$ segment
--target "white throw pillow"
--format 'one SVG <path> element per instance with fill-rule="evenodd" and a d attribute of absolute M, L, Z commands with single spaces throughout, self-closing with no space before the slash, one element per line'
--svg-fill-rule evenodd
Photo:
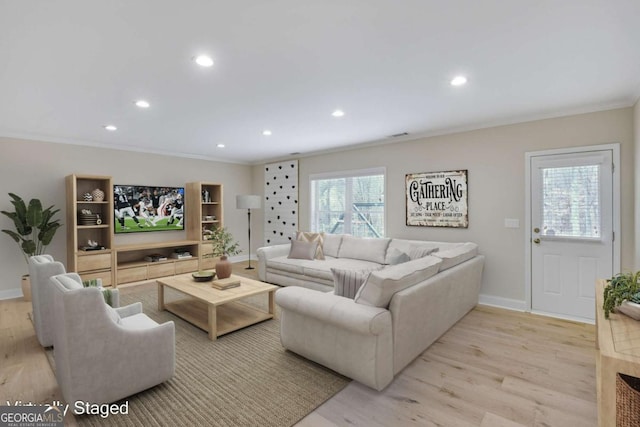
<path fill-rule="evenodd" d="M 371 273 L 364 284 L 360 288 L 354 299 L 356 303 L 359 303 L 378 307 L 387 308 L 392 298 L 395 293 L 421 282 L 436 274 L 442 261 L 438 258 L 431 256 L 421 258 L 385 268 Z"/>
<path fill-rule="evenodd" d="M 343 237 L 339 252 L 339 258 L 344 258 L 357 259 L 375 262 L 379 264 L 384 264 L 386 255 L 387 248 L 391 240 L 387 238 L 364 238 L 349 236 L 348 235 Z"/>

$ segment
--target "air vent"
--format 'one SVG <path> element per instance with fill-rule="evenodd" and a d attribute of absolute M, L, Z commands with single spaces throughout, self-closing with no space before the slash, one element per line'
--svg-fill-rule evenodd
<path fill-rule="evenodd" d="M 395 138 L 400 137 L 407 136 L 410 134 L 407 132 L 403 132 L 401 133 L 393 134 L 387 137 L 391 138 Z"/>

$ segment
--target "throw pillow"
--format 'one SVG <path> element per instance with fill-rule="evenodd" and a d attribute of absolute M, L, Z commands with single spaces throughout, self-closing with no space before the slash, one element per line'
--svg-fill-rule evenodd
<path fill-rule="evenodd" d="M 296 241 L 297 240 L 308 242 L 317 242 L 317 247 L 315 257 L 316 259 L 323 260 L 325 259 L 323 251 L 323 233 L 317 233 L 297 231 Z"/>
<path fill-rule="evenodd" d="M 318 243 L 316 242 L 308 242 L 300 240 L 291 240 L 291 246 L 288 258 L 293 259 L 304 259 L 311 260 L 315 259 Z"/>
<path fill-rule="evenodd" d="M 424 257 L 432 254 L 435 252 L 437 252 L 438 248 L 428 247 L 423 247 L 417 246 L 419 247 L 412 248 L 409 254 L 410 259 L 416 259 Z"/>
<path fill-rule="evenodd" d="M 386 259 L 386 264 L 391 265 L 395 265 L 403 263 L 411 260 L 410 256 L 404 252 L 396 248 L 389 248 L 387 252 Z"/>
<path fill-rule="evenodd" d="M 442 260 L 432 256 L 428 256 L 410 261 L 394 266 L 390 266 L 381 270 L 372 272 L 364 283 L 360 288 L 354 300 L 358 303 L 378 307 L 387 308 L 394 294 L 419 283 L 426 280 L 437 273 Z"/>
<path fill-rule="evenodd" d="M 346 270 L 331 268 L 334 284 L 334 294 L 336 295 L 354 299 L 356 294 L 369 275 L 371 271 L 362 271 Z"/>

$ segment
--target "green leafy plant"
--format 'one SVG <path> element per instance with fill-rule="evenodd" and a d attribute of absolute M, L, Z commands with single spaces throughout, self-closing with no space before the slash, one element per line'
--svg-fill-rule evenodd
<path fill-rule="evenodd" d="M 97 279 L 90 279 L 82 282 L 83 286 L 83 287 L 87 288 L 88 287 L 92 287 L 101 288 L 103 296 L 105 303 L 109 305 L 109 306 L 113 306 L 112 303 L 112 293 L 110 289 L 106 289 L 102 287 L 101 281 Z"/>
<path fill-rule="evenodd" d="M 14 222 L 15 231 L 3 229 L 2 231 L 11 237 L 20 247 L 23 253 L 24 258 L 27 263 L 30 256 L 43 254 L 46 248 L 51 242 L 57 230 L 61 225 L 60 220 L 52 218 L 60 209 L 54 209 L 53 205 L 45 209 L 42 208 L 42 202 L 38 199 L 30 199 L 28 206 L 22 198 L 13 193 L 9 193 L 15 209 L 14 212 L 0 211 Z"/>
<path fill-rule="evenodd" d="M 640 304 L 640 271 L 635 272 L 623 273 L 618 274 L 611 279 L 607 280 L 607 284 L 604 289 L 603 297 L 603 306 L 605 318 L 609 318 L 609 314 L 617 307 L 621 305 L 624 301 L 628 301 Z"/>
<path fill-rule="evenodd" d="M 210 256 L 216 257 L 223 256 L 229 256 L 236 255 L 242 252 L 239 248 L 239 243 L 234 240 L 233 236 L 226 227 L 215 227 L 211 230 L 210 241 L 212 245 L 212 252 Z"/>

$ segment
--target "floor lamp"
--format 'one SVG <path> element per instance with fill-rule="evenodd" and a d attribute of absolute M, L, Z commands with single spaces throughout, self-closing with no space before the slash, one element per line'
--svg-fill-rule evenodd
<path fill-rule="evenodd" d="M 261 206 L 261 196 L 257 195 L 236 195 L 236 209 L 247 209 L 248 215 L 248 234 L 249 256 L 249 266 L 245 269 L 255 269 L 251 265 L 251 209 L 259 209 Z"/>

